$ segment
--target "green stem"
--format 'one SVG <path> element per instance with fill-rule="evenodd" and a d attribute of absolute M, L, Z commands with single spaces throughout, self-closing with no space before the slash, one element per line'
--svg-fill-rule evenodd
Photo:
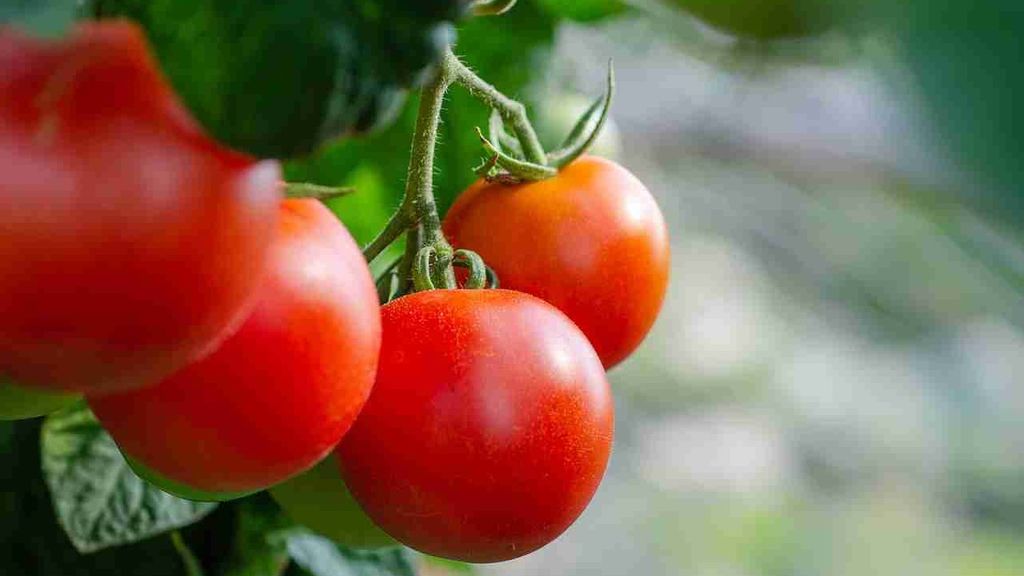
<path fill-rule="evenodd" d="M 403 205 L 393 214 L 379 234 L 363 249 L 363 253 L 364 257 L 368 263 L 372 262 L 378 256 L 389 246 L 399 238 L 404 232 L 408 230 L 411 223 L 411 219 L 408 211 Z"/>
<path fill-rule="evenodd" d="M 511 126 L 522 147 L 526 161 L 542 165 L 546 162 L 546 155 L 526 115 L 525 106 L 506 96 L 472 72 L 449 49 L 431 78 L 421 90 L 418 113 L 412 143 L 405 190 L 401 205 L 377 237 L 364 248 L 364 257 L 371 262 L 403 234 L 407 233 L 406 251 L 399 266 L 399 294 L 405 294 L 412 286 L 414 264 L 419 253 L 425 246 L 434 249 L 429 273 L 435 286 L 443 288 L 455 288 L 456 282 L 452 267 L 453 249 L 444 237 L 433 191 L 433 176 L 436 146 L 444 99 L 448 89 L 455 82 L 467 88 L 470 93 L 498 112 L 503 120 Z"/>
<path fill-rule="evenodd" d="M 439 285 L 445 288 L 453 288 L 455 284 L 454 272 L 450 268 L 452 249 L 443 234 L 433 191 L 433 175 L 436 144 L 444 98 L 452 80 L 448 67 L 443 62 L 432 78 L 422 89 L 412 146 L 402 209 L 413 215 L 413 222 L 421 227 L 420 239 L 423 245 L 432 247 L 436 252 L 440 266 Z"/>
<path fill-rule="evenodd" d="M 184 541 L 179 531 L 175 530 L 170 535 L 172 543 L 182 560 L 187 576 L 204 576 L 204 572 L 198 560 Z"/>
<path fill-rule="evenodd" d="M 433 192 L 433 174 L 436 144 L 444 96 L 452 81 L 445 66 L 441 66 L 431 80 L 422 88 L 411 153 L 403 204 L 415 216 L 415 221 L 424 227 L 425 242 L 439 249 L 443 247 L 450 251 L 440 229 L 440 223 Z"/>
<path fill-rule="evenodd" d="M 546 155 L 538 137 L 529 121 L 523 104 L 506 96 L 473 72 L 449 49 L 445 55 L 442 66 L 450 80 L 466 88 L 472 95 L 499 112 L 504 120 L 510 124 L 522 146 L 526 160 L 535 164 L 546 165 Z"/>

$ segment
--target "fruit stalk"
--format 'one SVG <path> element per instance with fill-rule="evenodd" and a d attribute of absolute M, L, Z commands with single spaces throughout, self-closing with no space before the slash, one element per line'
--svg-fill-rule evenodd
<path fill-rule="evenodd" d="M 474 73 L 449 49 L 445 54 L 431 78 L 421 90 L 419 107 L 410 154 L 405 193 L 399 207 L 379 234 L 363 249 L 364 257 L 370 262 L 405 233 L 407 242 L 407 249 L 400 268 L 399 293 L 403 293 L 411 285 L 413 265 L 420 250 L 426 247 L 433 248 L 431 279 L 436 287 L 455 288 L 455 279 L 451 267 L 454 252 L 442 233 L 433 190 L 433 175 L 436 144 L 445 94 L 452 84 L 458 84 L 466 88 L 471 94 L 496 111 L 511 125 L 528 161 L 542 164 L 546 162 L 546 155 L 521 103 L 506 96 Z"/>

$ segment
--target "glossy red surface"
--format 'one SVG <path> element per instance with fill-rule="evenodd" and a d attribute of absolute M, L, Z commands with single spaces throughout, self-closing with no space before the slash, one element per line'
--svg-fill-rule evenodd
<path fill-rule="evenodd" d="M 381 337 L 379 306 L 374 284 L 358 247 L 336 217 L 319 202 L 311 200 L 286 200 L 282 204 L 278 238 L 272 252 L 268 274 L 259 290 L 255 309 L 238 331 L 215 352 L 156 385 L 140 390 L 89 398 L 90 407 L 126 454 L 169 480 L 206 492 L 242 492 L 269 487 L 311 467 L 331 450 L 349 428 L 370 393 L 376 369 Z"/>
<path fill-rule="evenodd" d="M 613 402 L 601 363 L 581 332 L 559 311 L 533 296 L 505 290 L 437 290 L 408 295 L 382 307 L 383 341 L 377 382 L 368 404 L 338 449 L 343 477 L 359 504 L 380 527 L 402 543 L 429 554 L 472 562 L 495 562 L 524 555 L 555 539 L 577 518 L 594 495 L 607 464 L 613 437 Z"/>
<path fill-rule="evenodd" d="M 669 269 L 669 243 L 665 221 L 654 199 L 640 181 L 615 162 L 585 155 L 548 180 L 512 185 L 479 181 L 459 196 L 444 219 L 444 232 L 455 247 L 475 250 L 498 275 L 501 287 L 533 294 L 556 306 L 570 317 L 588 337 L 607 369 L 629 356 L 642 341 L 658 316 L 667 286 Z"/>
<path fill-rule="evenodd" d="M 280 172 L 276 161 L 259 162 L 223 148 L 205 136 L 187 114 L 157 70 L 140 30 L 125 21 L 78 25 L 64 41 L 52 42 L 33 39 L 0 26 L 0 242 L 0 372 L 24 386 L 92 392 L 129 388 L 152 383 L 211 350 L 244 316 L 267 259 L 280 199 Z"/>

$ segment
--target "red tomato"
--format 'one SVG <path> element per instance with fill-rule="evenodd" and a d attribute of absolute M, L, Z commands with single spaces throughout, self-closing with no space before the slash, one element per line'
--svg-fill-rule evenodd
<path fill-rule="evenodd" d="M 620 165 L 597 157 L 583 156 L 551 179 L 515 185 L 478 181 L 457 198 L 443 222 L 445 233 L 454 246 L 476 251 L 499 276 L 501 287 L 533 294 L 556 306 L 575 322 L 591 342 L 607 369 L 625 359 L 641 342 L 657 317 L 668 284 L 669 244 L 665 222 L 655 201 L 643 184 Z"/>
<path fill-rule="evenodd" d="M 552 306 L 526 294 L 504 290 L 437 290 L 416 293 L 393 301 L 382 308 L 383 340 L 374 394 L 338 450 L 343 478 L 357 501 L 374 522 L 398 541 L 431 555 L 473 562 L 505 561 L 534 551 L 557 537 L 579 516 L 594 494 L 605 469 L 613 438 L 613 402 L 601 363 L 580 330 Z"/>
<path fill-rule="evenodd" d="M 358 246 L 332 213 L 314 200 L 286 200 L 282 205 L 278 239 L 271 254 L 269 271 L 257 294 L 256 307 L 240 329 L 213 353 L 150 388 L 88 398 L 91 408 L 128 458 L 148 477 L 172 493 L 199 499 L 222 499 L 271 486 L 308 469 L 325 456 L 345 434 L 369 395 L 375 375 L 381 335 L 379 305 L 373 281 Z"/>
<path fill-rule="evenodd" d="M 81 25 L 64 41 L 53 43 L 30 38 L 0 26 L 0 282 L 0 372 L 26 386 L 90 392 L 128 388 L 156 381 L 206 353 L 243 319 L 267 259 L 280 199 L 280 171 L 276 161 L 259 162 L 220 147 L 197 128 L 155 67 L 140 31 L 126 22 Z"/>

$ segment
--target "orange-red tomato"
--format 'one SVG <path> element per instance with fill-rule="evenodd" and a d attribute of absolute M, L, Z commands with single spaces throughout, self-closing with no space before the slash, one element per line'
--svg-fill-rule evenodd
<path fill-rule="evenodd" d="M 150 388 L 89 398 L 89 405 L 137 470 L 169 492 L 196 499 L 224 499 L 268 487 L 312 467 L 340 441 L 367 399 L 374 380 L 380 344 L 380 313 L 375 287 L 359 248 L 335 216 L 316 200 L 287 200 L 282 204 L 278 237 L 273 249 L 267 276 L 258 290 L 256 306 L 241 328 L 213 353 Z"/>
<path fill-rule="evenodd" d="M 342 477 L 358 503 L 378 526 L 402 543 L 432 555 L 473 562 L 503 561 L 532 552 L 556 538 L 578 517 L 593 496 L 607 464 L 613 438 L 613 402 L 601 363 L 580 330 L 553 306 L 527 294 L 505 290 L 432 290 L 403 297 L 382 307 L 383 340 L 377 379 L 371 398 L 338 449 Z"/>
<path fill-rule="evenodd" d="M 259 162 L 223 148 L 205 136 L 187 114 L 158 71 L 139 30 L 126 22 L 79 25 L 65 41 L 49 42 L 31 38 L 0 26 L 0 243 L 0 373 L 26 386 L 91 393 L 150 384 L 206 353 L 242 320 L 265 265 L 280 201 L 280 171 L 276 161 Z"/>
<path fill-rule="evenodd" d="M 556 306 L 572 319 L 589 339 L 607 369 L 629 356 L 646 335 L 658 315 L 667 286 L 669 266 L 669 244 L 665 221 L 653 197 L 639 180 L 615 162 L 585 155 L 548 180 L 512 185 L 480 180 L 459 196 L 444 219 L 444 232 L 455 247 L 475 250 L 498 275 L 501 287 L 533 294 Z"/>

